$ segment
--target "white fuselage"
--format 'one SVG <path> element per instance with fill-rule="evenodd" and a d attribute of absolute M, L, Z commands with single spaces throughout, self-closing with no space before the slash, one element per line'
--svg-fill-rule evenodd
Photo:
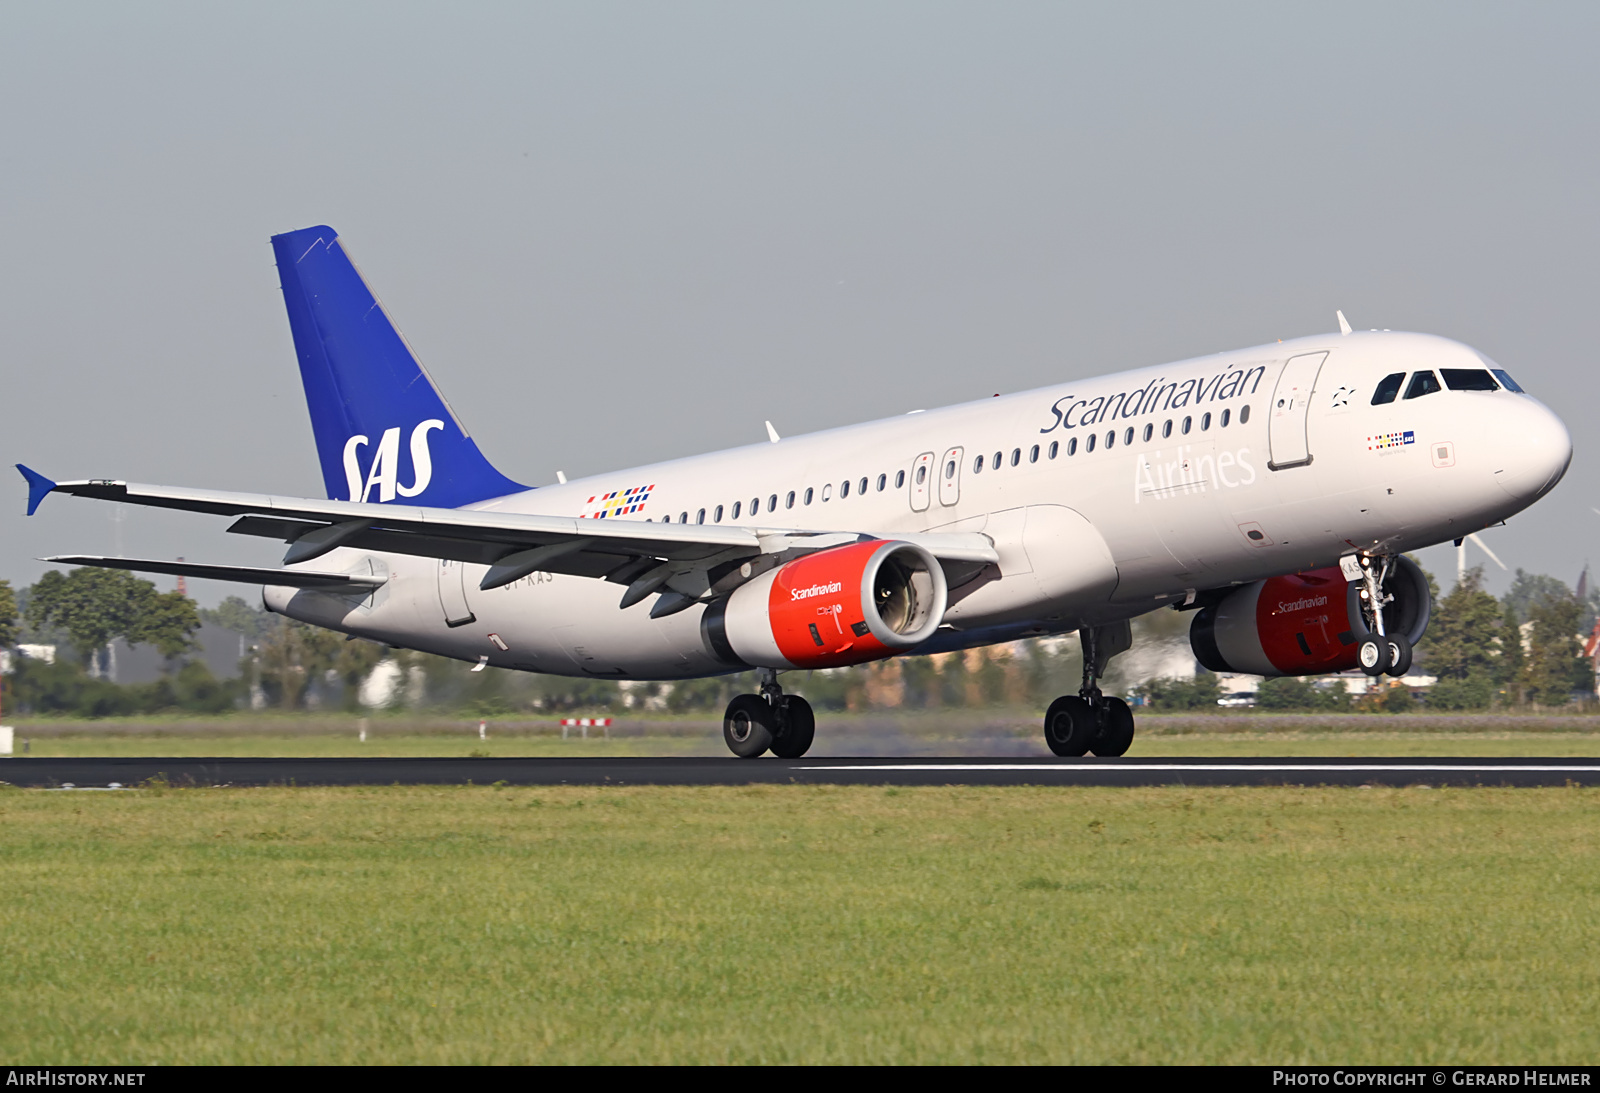
<path fill-rule="evenodd" d="M 940 531 L 980 532 L 993 539 L 1001 564 L 964 593 L 953 590 L 945 627 L 921 652 L 1078 628 L 1135 616 L 1194 592 L 1327 565 L 1353 550 L 1405 551 L 1456 538 L 1509 518 L 1552 488 L 1571 458 L 1570 438 L 1558 417 L 1530 396 L 1506 391 L 1441 391 L 1373 406 L 1373 391 L 1388 374 L 1493 367 L 1467 345 L 1423 334 L 1367 333 L 1299 339 L 606 474 L 495 499 L 474 508 L 517 513 L 865 533 L 880 537 Z M 387 573 L 388 583 L 367 599 L 267 588 L 268 607 L 318 625 L 470 661 L 555 674 L 670 680 L 729 671 L 699 637 L 701 606 L 652 621 L 648 601 L 620 611 L 621 586 L 594 578 L 538 573 L 489 592 L 477 590 L 486 567 L 342 548 L 316 567 Z"/>

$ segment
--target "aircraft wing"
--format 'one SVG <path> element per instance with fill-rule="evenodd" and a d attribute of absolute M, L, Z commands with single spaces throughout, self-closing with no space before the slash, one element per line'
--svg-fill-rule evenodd
<path fill-rule="evenodd" d="M 53 481 L 19 465 L 30 486 L 29 515 L 52 492 L 122 503 L 236 517 L 229 531 L 288 542 L 285 565 L 308 562 L 340 546 L 481 564 L 491 568 L 481 583 L 485 590 L 507 584 L 537 570 L 597 578 L 631 586 L 624 607 L 665 586 L 694 600 L 730 581 L 738 583 L 742 562 L 764 555 L 786 558 L 848 543 L 884 537 L 913 541 L 925 547 L 949 569 L 967 573 L 999 560 L 991 541 L 979 534 L 921 534 L 880 536 L 861 532 L 814 532 L 725 525 L 673 524 L 621 519 L 607 520 L 498 512 L 490 508 L 447 509 L 299 498 L 148 485 L 109 480 Z M 262 583 L 288 584 L 280 577 Z"/>

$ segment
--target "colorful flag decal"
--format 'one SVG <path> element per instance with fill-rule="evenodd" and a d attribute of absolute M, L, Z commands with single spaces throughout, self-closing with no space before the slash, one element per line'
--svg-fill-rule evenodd
<path fill-rule="evenodd" d="M 1394 432 L 1368 437 L 1368 451 L 1379 451 L 1414 444 L 1415 440 L 1414 431 Z"/>
<path fill-rule="evenodd" d="M 639 486 L 589 497 L 585 505 L 592 510 L 579 517 L 597 519 L 633 515 L 643 513 L 648 497 L 656 485 L 652 484 L 647 486 Z"/>

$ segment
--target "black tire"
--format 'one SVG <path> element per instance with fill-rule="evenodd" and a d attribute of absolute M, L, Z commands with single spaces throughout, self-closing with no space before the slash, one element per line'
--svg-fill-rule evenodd
<path fill-rule="evenodd" d="M 1113 697 L 1105 699 L 1102 707 L 1100 732 L 1091 745 L 1092 754 L 1101 757 L 1113 757 L 1125 755 L 1132 742 L 1135 734 L 1135 720 L 1131 709 L 1123 699 Z"/>
<path fill-rule="evenodd" d="M 1387 640 L 1371 634 L 1360 642 L 1357 653 L 1358 665 L 1365 674 L 1371 677 L 1382 676 L 1389 666 L 1390 649 Z"/>
<path fill-rule="evenodd" d="M 736 756 L 747 759 L 758 758 L 770 748 L 773 742 L 775 717 L 771 706 L 759 695 L 743 694 L 735 697 L 730 703 L 725 713 L 723 730 L 725 743 Z"/>
<path fill-rule="evenodd" d="M 1045 743 L 1056 756 L 1077 757 L 1085 755 L 1098 732 L 1098 726 L 1092 709 L 1083 698 L 1074 695 L 1057 698 L 1048 708 L 1044 721 Z"/>
<path fill-rule="evenodd" d="M 1386 636 L 1390 662 L 1386 670 L 1388 675 L 1395 677 L 1402 677 L 1409 671 L 1413 660 L 1413 647 L 1405 635 L 1396 633 Z"/>
<path fill-rule="evenodd" d="M 808 751 L 814 740 L 815 730 L 815 719 L 813 710 L 805 699 L 796 695 L 785 695 L 782 700 L 783 717 L 780 729 L 770 746 L 772 753 L 778 757 L 788 759 L 799 759 Z"/>

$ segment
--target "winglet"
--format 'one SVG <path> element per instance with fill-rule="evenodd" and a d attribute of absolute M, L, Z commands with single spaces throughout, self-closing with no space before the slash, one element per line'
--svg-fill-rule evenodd
<path fill-rule="evenodd" d="M 1336 316 L 1339 324 L 1341 335 L 1348 335 L 1352 333 L 1352 329 L 1341 310 L 1336 310 Z"/>
<path fill-rule="evenodd" d="M 57 484 L 53 481 L 19 463 L 15 466 L 27 481 L 29 490 L 27 515 L 32 516 L 47 495 L 55 489 Z"/>

